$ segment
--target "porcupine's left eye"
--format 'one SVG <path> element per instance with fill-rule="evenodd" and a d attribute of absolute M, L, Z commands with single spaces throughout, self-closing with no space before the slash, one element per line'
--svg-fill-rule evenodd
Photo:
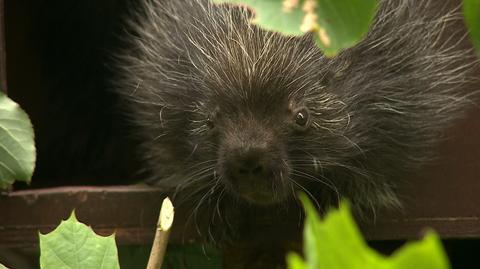
<path fill-rule="evenodd" d="M 215 125 L 212 119 L 210 118 L 208 118 L 205 123 L 206 125 L 209 129 L 213 129 L 215 126 Z"/>
<path fill-rule="evenodd" d="M 308 126 L 309 120 L 309 113 L 307 109 L 306 108 L 302 108 L 295 113 L 294 120 L 295 124 L 299 127 L 304 128 Z"/>
<path fill-rule="evenodd" d="M 219 109 L 217 106 L 214 111 L 210 113 L 209 114 L 206 120 L 205 119 L 205 124 L 210 130 L 215 128 L 215 122 L 217 119 L 219 111 Z"/>

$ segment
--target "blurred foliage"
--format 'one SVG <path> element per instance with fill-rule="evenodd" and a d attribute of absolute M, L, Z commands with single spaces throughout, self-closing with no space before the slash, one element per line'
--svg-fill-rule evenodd
<path fill-rule="evenodd" d="M 343 202 L 338 209 L 331 209 L 322 221 L 315 208 L 306 196 L 302 194 L 301 199 L 305 209 L 306 215 L 304 230 L 304 249 L 305 259 L 294 253 L 290 253 L 287 258 L 289 269 L 361 269 L 365 268 L 374 269 L 404 269 L 408 268 L 423 269 L 446 269 L 450 268 L 448 261 L 440 240 L 436 234 L 429 231 L 421 241 L 407 244 L 388 257 L 381 255 L 367 245 L 353 219 L 347 202 Z"/>
<path fill-rule="evenodd" d="M 268 30 L 279 32 L 286 35 L 302 35 L 308 32 L 313 33 L 314 38 L 316 43 L 326 56 L 331 57 L 336 55 L 342 50 L 353 46 L 365 37 L 372 23 L 378 7 L 378 0 L 265 0 L 213 0 L 214 3 L 230 3 L 240 5 L 245 5 L 253 9 L 255 16 L 252 22 L 262 28 Z"/>
<path fill-rule="evenodd" d="M 478 55 L 480 52 L 480 0 L 463 0 L 463 10 L 465 22 L 468 28 L 469 32 L 472 42 L 476 48 Z"/>

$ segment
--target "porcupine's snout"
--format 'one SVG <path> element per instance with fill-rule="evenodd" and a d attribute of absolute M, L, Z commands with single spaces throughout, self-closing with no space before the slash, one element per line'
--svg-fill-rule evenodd
<path fill-rule="evenodd" d="M 281 146 L 276 140 L 272 133 L 264 130 L 238 130 L 226 136 L 219 150 L 219 170 L 226 186 L 233 192 L 247 201 L 256 204 L 262 204 L 264 205 L 276 203 L 285 199 L 290 188 L 287 181 L 288 175 L 288 166 L 285 161 L 285 154 Z"/>

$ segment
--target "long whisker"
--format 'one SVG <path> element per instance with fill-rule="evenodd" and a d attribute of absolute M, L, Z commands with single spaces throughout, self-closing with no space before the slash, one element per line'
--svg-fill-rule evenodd
<path fill-rule="evenodd" d="M 312 200 L 315 204 L 318 209 L 321 209 L 320 205 L 318 201 L 313 194 L 309 191 L 303 186 L 299 183 L 293 179 L 291 177 L 291 181 L 297 186 L 305 192 Z"/>
<path fill-rule="evenodd" d="M 340 194 L 337 187 L 332 183 L 334 182 L 329 181 L 330 183 L 325 182 L 327 181 L 322 180 L 319 178 L 314 176 L 307 173 L 302 172 L 297 170 L 292 171 L 292 175 L 307 179 L 315 182 L 319 182 L 330 188 L 331 190 L 335 192 L 337 199 L 338 203 L 341 200 L 340 195 Z"/>

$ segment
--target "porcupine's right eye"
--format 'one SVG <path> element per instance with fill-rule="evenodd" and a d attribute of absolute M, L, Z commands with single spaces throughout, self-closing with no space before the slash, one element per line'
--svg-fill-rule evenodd
<path fill-rule="evenodd" d="M 310 121 L 309 120 L 309 113 L 307 109 L 306 108 L 302 108 L 300 109 L 294 113 L 294 122 L 297 127 L 298 128 L 302 129 L 306 129 L 308 126 Z"/>

